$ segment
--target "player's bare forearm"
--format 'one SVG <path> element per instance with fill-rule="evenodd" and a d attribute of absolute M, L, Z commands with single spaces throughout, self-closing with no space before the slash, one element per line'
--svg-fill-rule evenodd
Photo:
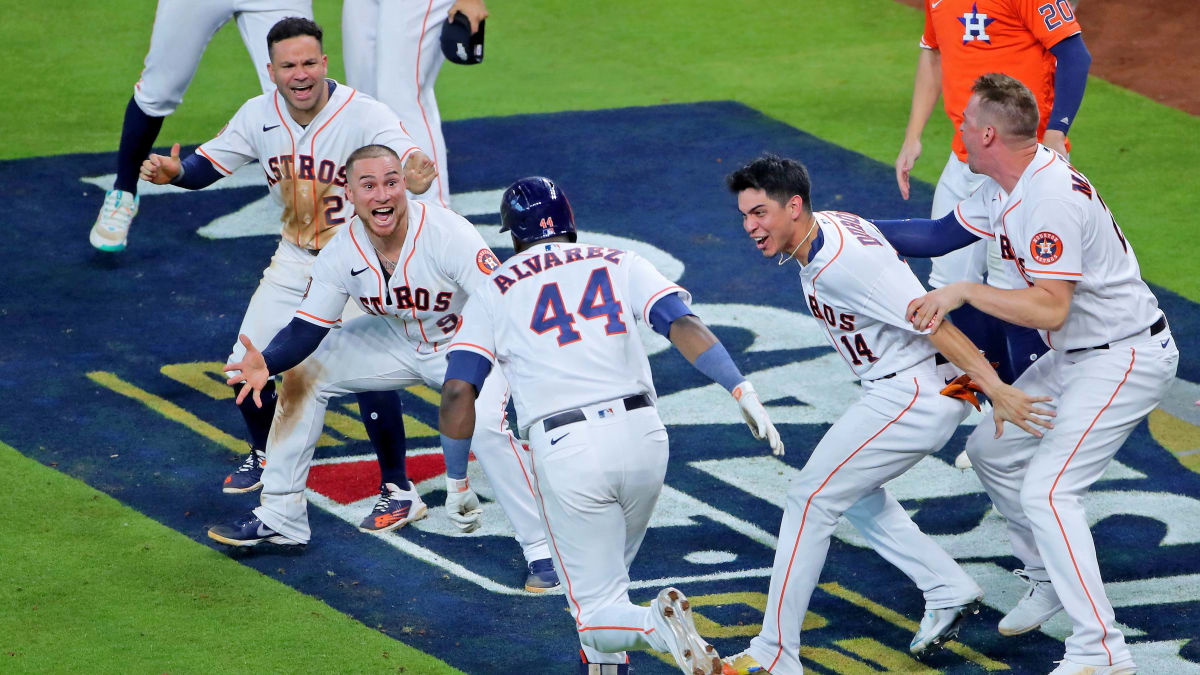
<path fill-rule="evenodd" d="M 689 362 L 694 364 L 697 358 L 708 349 L 719 341 L 706 325 L 697 317 L 693 315 L 687 315 L 678 318 L 670 325 L 669 338 L 672 343 Z"/>
<path fill-rule="evenodd" d="M 968 375 L 986 394 L 1002 382 L 996 372 L 977 347 L 962 331 L 948 321 L 944 321 L 937 330 L 928 336 L 935 348 L 952 363 Z"/>
<path fill-rule="evenodd" d="M 1058 330 L 1064 323 L 1069 313 L 1075 282 L 1070 281 L 1037 279 L 1033 287 L 1011 290 L 998 289 L 984 284 L 969 284 L 964 290 L 964 300 L 981 311 L 1010 323 L 1041 330 Z"/>
<path fill-rule="evenodd" d="M 940 94 L 940 54 L 935 50 L 921 49 L 918 64 L 909 119 L 903 143 L 895 163 L 896 179 L 902 198 L 908 199 L 910 191 L 910 173 L 922 151 L 921 136 Z"/>
<path fill-rule="evenodd" d="M 472 436 L 475 424 L 475 402 L 477 394 L 473 385 L 463 380 L 451 379 L 444 383 L 441 393 L 442 397 L 439 413 L 439 432 L 450 438 L 457 439 L 466 439 Z"/>

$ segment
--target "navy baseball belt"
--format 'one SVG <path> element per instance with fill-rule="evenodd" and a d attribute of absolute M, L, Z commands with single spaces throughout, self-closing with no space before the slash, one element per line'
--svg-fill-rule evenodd
<path fill-rule="evenodd" d="M 554 414 L 543 419 L 542 423 L 545 433 L 554 429 L 569 424 L 584 421 L 586 417 L 582 409 L 577 408 Z M 622 402 L 626 411 L 631 411 L 642 408 L 652 406 L 652 402 L 648 394 L 639 394 L 624 398 Z"/>
<path fill-rule="evenodd" d="M 943 355 L 939 352 L 934 354 L 935 362 L 935 366 L 942 365 L 949 363 L 948 359 Z M 895 377 L 897 373 L 895 372 L 888 375 L 881 377 L 877 379 L 887 379 Z"/>
<path fill-rule="evenodd" d="M 1154 336 L 1160 333 L 1166 329 L 1168 325 L 1165 315 L 1160 315 L 1159 319 L 1149 327 L 1149 336 Z M 1091 350 L 1106 349 L 1110 349 L 1110 343 L 1106 343 L 1090 347 L 1078 348 L 1065 350 L 1067 354 L 1073 354 Z"/>

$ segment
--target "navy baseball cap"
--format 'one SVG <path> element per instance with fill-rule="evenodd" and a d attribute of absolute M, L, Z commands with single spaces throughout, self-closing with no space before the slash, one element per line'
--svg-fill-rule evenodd
<path fill-rule="evenodd" d="M 460 11 L 456 13 L 453 21 L 445 23 L 441 34 L 441 48 L 446 58 L 453 63 L 468 65 L 478 64 L 484 59 L 484 29 L 486 21 L 481 21 L 477 32 L 472 35 L 470 29 L 470 21 L 464 13 Z"/>

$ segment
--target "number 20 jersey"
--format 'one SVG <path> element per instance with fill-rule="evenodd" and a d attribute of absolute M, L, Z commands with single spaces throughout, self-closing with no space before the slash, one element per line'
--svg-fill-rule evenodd
<path fill-rule="evenodd" d="M 825 211 L 813 214 L 821 231 L 822 245 L 800 272 L 805 303 L 823 327 L 832 345 L 861 380 L 872 380 L 887 376 L 918 364 L 937 352 L 928 339 L 913 329 L 906 317 L 908 303 L 925 294 L 925 290 L 907 265 L 871 223 L 851 213 Z"/>
<path fill-rule="evenodd" d="M 473 293 L 464 308 L 462 325 L 450 347 L 451 351 L 470 350 L 500 365 L 512 388 L 517 417 L 523 428 L 542 418 L 561 411 L 642 393 L 656 397 L 649 364 L 635 322 L 649 322 L 649 312 L 655 301 L 676 292 L 687 304 L 691 296 L 681 287 L 668 280 L 642 257 L 630 251 L 580 244 L 540 243 L 506 261 L 477 293 Z"/>
<path fill-rule="evenodd" d="M 252 98 L 243 105 L 217 137 L 200 146 L 196 152 L 208 159 L 221 174 L 230 175 L 238 168 L 257 159 L 266 176 L 270 193 L 282 207 L 282 238 L 303 248 L 320 250 L 354 213 L 342 193 L 346 182 L 345 160 L 355 150 L 369 144 L 387 145 L 400 156 L 402 165 L 410 153 L 418 149 L 393 112 L 383 104 L 348 86 L 327 79 L 325 85 L 333 88 L 328 101 L 317 116 L 306 126 L 299 125 L 288 113 L 283 96 L 277 92 Z"/>

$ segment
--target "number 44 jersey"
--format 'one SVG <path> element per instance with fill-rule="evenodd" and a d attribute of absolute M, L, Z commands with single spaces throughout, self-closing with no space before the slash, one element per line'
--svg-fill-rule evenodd
<path fill-rule="evenodd" d="M 556 412 L 643 393 L 655 396 L 649 363 L 635 324 L 639 321 L 649 322 L 650 310 L 657 301 L 675 292 L 688 304 L 691 296 L 681 287 L 666 279 L 647 260 L 630 251 L 581 244 L 541 243 L 513 256 L 495 271 L 483 287 L 471 295 L 463 310 L 462 324 L 450 350 L 471 350 L 501 367 L 512 388 L 517 417 L 522 427 Z"/>
<path fill-rule="evenodd" d="M 921 363 L 937 352 L 930 341 L 912 327 L 907 317 L 908 304 L 926 292 L 911 270 L 872 223 L 856 215 L 843 212 L 824 211 L 813 213 L 819 232 L 814 239 L 809 261 L 801 266 L 800 274 L 805 304 L 822 325 L 832 345 L 860 379 L 873 381 Z"/>

